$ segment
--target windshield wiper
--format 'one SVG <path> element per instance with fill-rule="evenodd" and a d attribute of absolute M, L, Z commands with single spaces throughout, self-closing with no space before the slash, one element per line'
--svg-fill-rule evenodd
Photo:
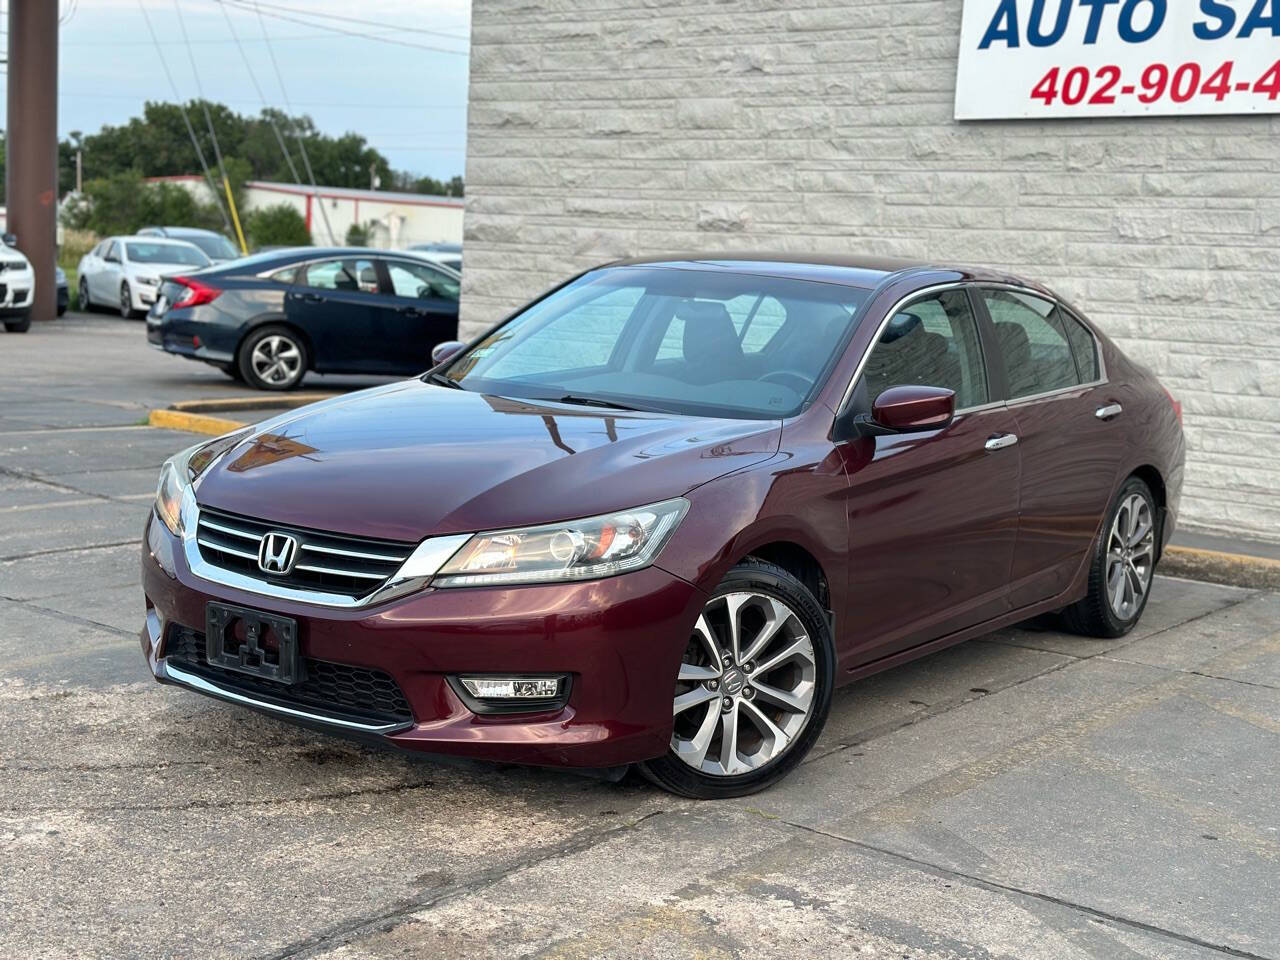
<path fill-rule="evenodd" d="M 569 404 L 615 409 L 627 411 L 638 411 L 639 408 L 597 398 L 570 394 L 555 399 L 554 402 Z"/>
<path fill-rule="evenodd" d="M 423 381 L 446 387 L 457 389 L 464 389 L 460 383 L 442 374 L 435 372 L 430 372 L 424 375 Z"/>

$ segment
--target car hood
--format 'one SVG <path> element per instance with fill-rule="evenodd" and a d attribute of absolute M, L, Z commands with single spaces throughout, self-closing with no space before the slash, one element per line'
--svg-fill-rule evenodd
<path fill-rule="evenodd" d="M 780 443 L 781 421 L 731 420 L 606 410 L 487 395 L 435 386 L 414 379 L 327 401 L 265 422 L 213 465 L 199 480 L 196 499 L 203 505 L 279 523 L 368 537 L 410 541 L 434 535 L 480 531 L 584 517 L 673 498 L 720 476 L 772 456 Z"/>

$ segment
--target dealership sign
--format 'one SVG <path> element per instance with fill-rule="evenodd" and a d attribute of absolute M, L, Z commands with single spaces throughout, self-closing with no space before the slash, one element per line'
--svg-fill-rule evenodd
<path fill-rule="evenodd" d="M 1280 0 L 964 0 L 955 104 L 956 119 L 1280 113 Z"/>

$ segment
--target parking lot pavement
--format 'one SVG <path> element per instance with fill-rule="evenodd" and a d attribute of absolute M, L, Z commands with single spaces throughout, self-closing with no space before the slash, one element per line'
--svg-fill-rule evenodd
<path fill-rule="evenodd" d="M 192 437 L 138 426 L 140 405 L 234 390 L 218 373 L 148 351 L 132 325 L 96 319 L 0 341 L 0 854 L 0 957 L 718 957 L 1105 958 L 1280 957 L 1280 595 L 1160 577 L 1141 628 L 1119 641 L 1096 641 L 1028 627 L 1003 631 L 839 690 L 826 732 L 808 761 L 779 787 L 742 801 L 697 803 L 671 798 L 630 777 L 616 784 L 545 771 L 409 757 L 361 748 L 151 682 L 137 646 L 142 609 L 136 544 L 161 460 Z"/>

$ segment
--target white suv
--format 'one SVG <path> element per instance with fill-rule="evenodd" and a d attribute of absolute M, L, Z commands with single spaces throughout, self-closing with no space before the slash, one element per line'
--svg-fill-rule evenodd
<path fill-rule="evenodd" d="M 31 321 L 31 309 L 34 295 L 35 279 L 33 267 L 24 254 L 13 245 L 16 241 L 12 234 L 5 234 L 0 245 L 0 318 L 8 332 L 24 332 L 29 329 Z"/>

